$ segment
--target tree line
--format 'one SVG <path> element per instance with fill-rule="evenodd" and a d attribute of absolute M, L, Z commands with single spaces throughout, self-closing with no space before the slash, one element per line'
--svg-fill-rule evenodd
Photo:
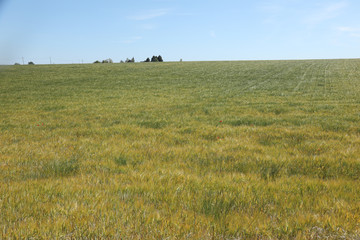
<path fill-rule="evenodd" d="M 163 62 L 163 59 L 161 55 L 157 56 L 153 55 L 151 59 L 149 57 L 144 61 L 141 62 Z M 97 60 L 94 62 L 93 62 L 94 64 L 101 63 L 113 63 L 113 60 L 110 58 L 106 59 L 101 61 Z M 125 61 L 121 60 L 120 63 L 134 63 L 135 61 L 134 57 L 130 59 L 128 57 Z M 32 62 L 28 62 L 28 65 L 34 65 L 34 63 Z M 19 63 L 15 63 L 15 65 L 20 65 Z"/>
<path fill-rule="evenodd" d="M 161 55 L 157 56 L 152 56 L 151 60 L 149 57 L 144 61 L 141 62 L 163 62 L 163 59 Z M 97 60 L 93 63 L 113 63 L 113 60 L 110 58 L 106 59 L 101 61 L 101 62 Z M 135 61 L 134 57 L 130 59 L 128 57 L 125 61 L 121 60 L 120 63 L 134 63 Z"/>
<path fill-rule="evenodd" d="M 163 57 L 162 59 L 161 55 L 157 56 L 153 56 L 150 61 L 150 58 L 148 58 L 143 62 L 163 62 Z"/>

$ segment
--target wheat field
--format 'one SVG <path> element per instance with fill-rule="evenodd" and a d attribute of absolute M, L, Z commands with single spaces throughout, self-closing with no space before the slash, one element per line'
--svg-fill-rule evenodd
<path fill-rule="evenodd" d="M 151 63 L 56 65 L 14 66 L 0 66 L 0 239 L 360 239 L 360 59 L 342 60 L 260 61 Z"/>

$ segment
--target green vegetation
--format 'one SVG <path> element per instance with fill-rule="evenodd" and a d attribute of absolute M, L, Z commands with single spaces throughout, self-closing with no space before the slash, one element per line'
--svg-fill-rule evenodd
<path fill-rule="evenodd" d="M 157 56 L 153 56 L 151 59 L 151 62 L 163 62 L 163 59 L 161 55 Z M 146 62 L 150 62 L 150 59 L 148 58 L 144 61 Z"/>
<path fill-rule="evenodd" d="M 359 239 L 360 232 L 360 60 L 311 60 L 303 61 L 202 62 L 66 65 L 2 66 L 0 72 L 0 238 L 69 239 L 113 238 L 120 239 Z"/>

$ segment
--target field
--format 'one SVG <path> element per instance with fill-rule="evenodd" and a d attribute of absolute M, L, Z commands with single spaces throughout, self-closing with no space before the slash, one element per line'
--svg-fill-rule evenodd
<path fill-rule="evenodd" d="M 35 239 L 231 239 L 360 239 L 360 59 L 345 60 L 257 61 L 60 65 L 0 66 L 0 239 L 28 238 Z"/>

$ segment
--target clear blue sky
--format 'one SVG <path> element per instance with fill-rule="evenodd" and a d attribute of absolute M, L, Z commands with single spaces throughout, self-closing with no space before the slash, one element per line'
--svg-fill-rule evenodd
<path fill-rule="evenodd" d="M 0 64 L 22 63 L 22 56 L 26 64 L 29 60 L 39 64 L 46 64 L 50 62 L 50 56 L 53 63 L 70 63 L 89 62 L 111 58 L 116 62 L 134 57 L 136 61 L 142 61 L 153 55 L 162 55 L 165 61 L 177 61 L 181 58 L 185 61 L 214 60 L 299 59 L 326 58 L 360 58 L 360 0 L 352 0 L 225 0 L 96 0 L 0 0 Z"/>

